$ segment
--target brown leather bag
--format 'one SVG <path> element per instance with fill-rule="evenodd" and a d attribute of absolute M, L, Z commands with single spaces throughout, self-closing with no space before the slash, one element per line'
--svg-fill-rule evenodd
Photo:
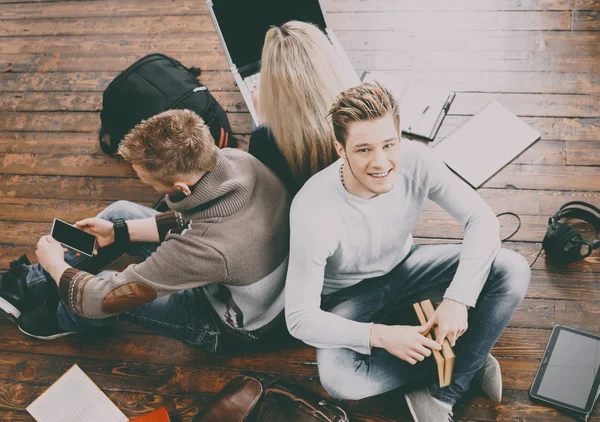
<path fill-rule="evenodd" d="M 212 406 L 195 422 L 282 422 L 349 422 L 348 416 L 339 406 L 329 403 L 321 397 L 301 387 L 274 380 L 267 382 L 263 385 L 258 379 L 244 375 L 239 375 L 222 389 Z"/>

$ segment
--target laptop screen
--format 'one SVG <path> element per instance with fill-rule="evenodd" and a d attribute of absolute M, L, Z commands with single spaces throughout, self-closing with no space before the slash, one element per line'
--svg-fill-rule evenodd
<path fill-rule="evenodd" d="M 316 24 L 323 32 L 326 28 L 325 19 L 318 0 L 287 1 L 283 0 L 213 0 L 213 10 L 219 24 L 220 29 L 231 58 L 238 69 L 254 64 L 258 64 L 261 58 L 265 35 L 269 28 L 274 25 L 279 26 L 290 20 L 297 20 Z"/>

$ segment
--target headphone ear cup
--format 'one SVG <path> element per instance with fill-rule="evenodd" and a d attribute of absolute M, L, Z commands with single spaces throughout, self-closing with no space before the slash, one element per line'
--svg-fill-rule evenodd
<path fill-rule="evenodd" d="M 581 235 L 569 225 L 565 223 L 557 223 L 555 227 L 551 226 L 548 227 L 546 234 L 542 243 L 543 248 L 546 252 L 547 256 L 553 261 L 565 264 L 580 259 L 580 245 L 570 242 L 574 239 L 581 239 Z"/>

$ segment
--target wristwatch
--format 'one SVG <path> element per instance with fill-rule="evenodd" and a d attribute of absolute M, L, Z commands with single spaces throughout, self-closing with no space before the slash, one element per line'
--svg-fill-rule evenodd
<path fill-rule="evenodd" d="M 127 224 L 123 218 L 118 218 L 113 220 L 114 235 L 115 239 L 115 244 L 125 246 L 130 243 L 130 237 Z"/>

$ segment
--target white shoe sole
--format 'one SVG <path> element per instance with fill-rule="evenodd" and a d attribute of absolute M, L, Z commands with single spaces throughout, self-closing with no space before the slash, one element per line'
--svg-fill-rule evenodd
<path fill-rule="evenodd" d="M 19 326 L 19 330 L 24 334 L 30 337 L 35 338 L 41 340 L 53 340 L 74 334 L 76 334 L 76 332 L 66 332 L 60 333 L 50 336 L 37 336 L 29 333 L 24 330 Z"/>
<path fill-rule="evenodd" d="M 408 407 L 412 417 L 415 422 L 419 422 L 419 421 L 417 417 L 409 399 L 407 395 L 405 395 L 405 399 L 407 403 Z"/>
<path fill-rule="evenodd" d="M 21 314 L 21 312 L 9 302 L 1 297 L 0 298 L 0 309 L 5 315 L 8 319 L 15 323 L 16 323 Z"/>

